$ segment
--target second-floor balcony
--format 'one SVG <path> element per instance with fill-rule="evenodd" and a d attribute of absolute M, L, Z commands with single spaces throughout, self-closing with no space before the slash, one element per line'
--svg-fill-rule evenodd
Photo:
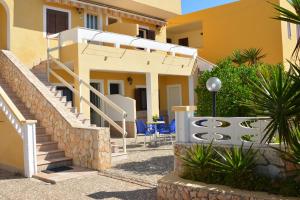
<path fill-rule="evenodd" d="M 88 69 L 91 71 L 95 70 L 116 71 L 121 71 L 143 73 L 153 73 L 171 75 L 180 75 L 187 76 L 191 75 L 197 56 L 197 49 L 166 43 L 120 34 L 100 31 L 83 28 L 76 28 L 67 30 L 55 35 L 59 43 L 58 47 L 49 48 L 49 53 L 59 50 L 59 59 L 64 63 L 74 68 L 74 70 L 81 68 Z M 49 36 L 53 38 L 55 36 Z"/>

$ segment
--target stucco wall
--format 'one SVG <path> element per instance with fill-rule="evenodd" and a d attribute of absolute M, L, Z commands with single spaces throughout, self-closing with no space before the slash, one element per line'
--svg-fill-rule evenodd
<path fill-rule="evenodd" d="M 23 173 L 24 169 L 24 163 L 23 146 L 23 142 L 21 136 L 19 135 L 3 113 L 4 112 L 0 111 L 0 163 L 0 168 L 3 168 L 11 171 Z"/>
<path fill-rule="evenodd" d="M 283 46 L 281 32 L 281 23 L 271 18 L 277 15 L 271 4 L 264 0 L 243 0 L 225 5 L 212 8 L 182 16 L 175 17 L 169 21 L 169 26 L 173 27 L 184 24 L 189 24 L 194 22 L 198 22 L 202 23 L 203 33 L 203 47 L 199 49 L 199 55 L 212 62 L 216 62 L 221 59 L 230 55 L 236 49 L 253 48 L 251 47 L 262 48 L 267 55 L 264 61 L 270 63 L 277 63 L 281 62 L 285 59 L 282 48 L 286 49 L 293 48 L 288 45 Z M 280 1 L 278 0 L 272 0 L 269 2 L 277 3 Z"/>

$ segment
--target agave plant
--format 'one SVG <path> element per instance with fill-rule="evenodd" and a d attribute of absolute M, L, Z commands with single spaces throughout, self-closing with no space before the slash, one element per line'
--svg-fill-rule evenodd
<path fill-rule="evenodd" d="M 282 66 L 276 66 L 269 76 L 260 74 L 260 80 L 256 83 L 249 80 L 251 84 L 252 90 L 252 97 L 244 104 L 247 106 L 258 116 L 267 116 L 271 118 L 270 122 L 267 126 L 265 130 L 265 134 L 262 141 L 263 142 L 271 143 L 274 137 L 278 134 L 278 138 L 280 143 L 289 144 L 292 142 L 291 129 L 294 125 L 294 119 L 299 116 L 300 110 L 300 92 L 299 87 L 294 80 L 292 76 L 292 68 L 289 72 L 285 72 Z"/>
<path fill-rule="evenodd" d="M 241 65 L 245 63 L 245 57 L 244 57 L 242 52 L 240 51 L 242 50 L 236 50 L 231 54 L 233 55 L 229 58 L 233 61 L 232 62 L 238 65 Z"/>
<path fill-rule="evenodd" d="M 197 173 L 197 175 L 205 177 L 209 176 L 209 171 L 211 170 L 212 162 L 213 158 L 214 160 L 215 153 L 212 147 L 212 143 L 208 144 L 210 145 L 198 144 L 193 146 L 189 149 L 187 151 L 185 156 L 180 156 L 180 157 L 183 162 L 185 166 L 192 170 L 192 171 Z"/>
<path fill-rule="evenodd" d="M 289 149 L 285 151 L 279 150 L 281 149 L 275 149 L 279 151 L 283 154 L 283 156 L 286 160 L 295 164 L 300 164 L 300 127 L 299 125 L 295 125 L 297 126 L 293 128 L 291 134 L 292 141 L 289 146 Z"/>
<path fill-rule="evenodd" d="M 271 3 L 278 12 L 278 16 L 277 16 L 273 18 L 282 21 L 284 21 L 295 24 L 300 24 L 300 0 L 287 0 L 287 1 L 291 6 L 294 10 L 294 12 L 288 9 L 277 4 Z M 295 48 L 293 54 L 294 55 L 298 58 L 300 47 L 300 39 L 299 37 Z"/>
<path fill-rule="evenodd" d="M 239 146 L 241 147 L 236 147 L 236 146 L 230 149 L 226 149 L 223 151 L 216 151 L 220 158 L 221 159 L 215 159 L 213 162 L 216 168 L 216 172 L 222 174 L 228 182 L 228 180 L 232 183 L 236 182 L 238 185 L 239 181 L 240 180 L 252 175 L 255 167 L 256 167 L 256 156 L 258 151 L 254 150 L 253 149 L 251 145 L 248 149 L 244 149 L 244 145 Z"/>
<path fill-rule="evenodd" d="M 248 49 L 245 49 L 242 54 L 243 57 L 245 62 L 246 62 L 250 65 L 255 65 L 259 63 L 261 59 L 265 58 L 266 56 L 266 54 L 262 54 L 262 49 L 252 48 Z"/>

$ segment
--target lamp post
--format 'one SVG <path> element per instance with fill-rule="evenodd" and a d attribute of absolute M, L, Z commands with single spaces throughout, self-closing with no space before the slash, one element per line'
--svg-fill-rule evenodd
<path fill-rule="evenodd" d="M 212 77 L 208 79 L 206 83 L 206 86 L 209 92 L 210 91 L 212 94 L 212 101 L 213 99 L 212 106 L 212 116 L 215 117 L 216 117 L 216 98 L 217 92 L 221 89 L 222 85 L 222 83 L 220 79 L 216 77 Z"/>

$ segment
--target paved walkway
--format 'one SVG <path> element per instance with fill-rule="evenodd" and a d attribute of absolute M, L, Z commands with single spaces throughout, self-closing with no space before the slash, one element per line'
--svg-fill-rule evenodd
<path fill-rule="evenodd" d="M 163 145 L 156 147 L 144 148 L 142 142 L 138 141 L 137 146 L 133 140 L 128 140 L 128 151 L 129 149 L 128 159 L 113 163 L 113 168 L 104 172 L 107 173 L 117 175 L 120 177 L 126 177 L 126 181 L 96 174 L 92 174 L 84 177 L 76 178 L 60 182 L 55 185 L 48 184 L 35 179 L 26 179 L 0 170 L 0 199 L 24 200 L 47 199 L 51 200 L 62 199 L 70 199 L 74 200 L 79 199 L 118 199 L 141 200 L 149 200 L 156 199 L 156 191 L 155 186 L 159 178 L 173 170 L 173 151 L 171 145 Z M 139 184 L 139 180 L 146 182 L 151 184 Z M 131 179 L 136 181 L 129 182 Z"/>

